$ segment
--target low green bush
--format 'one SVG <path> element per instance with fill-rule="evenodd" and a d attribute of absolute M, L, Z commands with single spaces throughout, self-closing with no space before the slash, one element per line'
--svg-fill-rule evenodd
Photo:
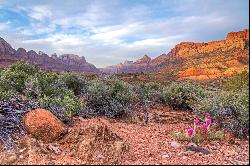
<path fill-rule="evenodd" d="M 86 85 L 86 82 L 78 76 L 70 73 L 66 73 L 62 75 L 62 81 L 65 82 L 66 86 L 73 91 L 75 95 L 80 95 L 82 93 L 83 89 Z"/>
<path fill-rule="evenodd" d="M 25 81 L 29 76 L 28 74 L 23 72 L 24 71 L 12 71 L 8 69 L 1 73 L 0 82 L 0 86 L 2 89 L 9 90 L 14 90 L 18 92 L 22 92 L 25 86 Z"/>
<path fill-rule="evenodd" d="M 12 65 L 11 64 L 10 70 L 14 72 L 15 71 L 21 71 L 25 73 L 30 75 L 34 75 L 35 74 L 39 71 L 37 66 L 29 64 L 23 61 L 18 61 L 18 62 Z"/>
<path fill-rule="evenodd" d="M 211 92 L 209 92 L 209 95 L 204 98 L 201 98 L 195 102 L 192 103 L 191 106 L 195 113 L 199 113 L 210 112 L 212 117 L 221 123 L 222 127 L 228 128 L 238 136 L 240 137 L 247 136 L 249 133 L 249 89 L 250 88 L 246 87 L 241 89 L 237 92 L 233 91 L 227 91 L 219 90 Z"/>
<path fill-rule="evenodd" d="M 161 100 L 164 104 L 172 106 L 175 108 L 191 109 L 191 104 L 201 98 L 204 98 L 206 95 L 205 91 L 201 88 L 198 86 L 194 86 L 188 83 L 176 83 L 174 82 L 168 86 L 165 86 L 161 94 Z"/>
<path fill-rule="evenodd" d="M 223 89 L 227 91 L 236 91 L 240 90 L 240 89 L 245 87 L 249 87 L 249 73 L 247 71 L 243 71 L 243 72 L 236 74 L 223 82 Z"/>
<path fill-rule="evenodd" d="M 152 101 L 156 102 L 160 100 L 162 88 L 160 84 L 153 82 L 148 82 L 150 83 L 141 84 L 139 88 L 140 89 L 139 91 L 140 99 L 144 101 Z"/>
<path fill-rule="evenodd" d="M 80 110 L 84 108 L 85 104 L 85 103 L 78 98 L 73 95 L 64 95 L 62 98 L 58 97 L 51 98 L 51 97 L 44 96 L 43 98 L 39 98 L 38 102 L 41 107 L 49 110 L 56 116 L 61 120 L 64 122 L 67 122 L 72 116 L 77 114 Z"/>
<path fill-rule="evenodd" d="M 136 99 L 136 95 L 132 89 L 131 85 L 122 81 L 116 79 L 112 79 L 104 81 L 105 80 L 96 79 L 98 80 L 93 80 L 88 83 L 85 96 L 86 95 L 87 96 L 89 103 L 89 107 L 94 110 L 95 110 L 97 114 L 101 115 L 105 115 L 111 117 L 120 117 L 129 111 L 129 109 L 133 104 Z"/>
<path fill-rule="evenodd" d="M 0 100 L 5 100 L 3 99 L 7 100 L 13 97 L 17 94 L 17 92 L 13 90 L 4 90 L 0 88 Z"/>
<path fill-rule="evenodd" d="M 24 90 L 25 86 L 25 82 L 30 75 L 33 75 L 37 73 L 38 71 L 38 70 L 35 66 L 21 62 L 18 62 L 10 67 L 3 70 L 0 75 L 0 88 L 6 90 L 6 91 L 10 90 L 19 92 L 20 93 Z"/>

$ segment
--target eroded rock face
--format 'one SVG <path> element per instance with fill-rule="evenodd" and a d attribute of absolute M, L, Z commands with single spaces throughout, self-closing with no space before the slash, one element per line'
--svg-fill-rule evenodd
<path fill-rule="evenodd" d="M 123 73 L 121 72 L 130 73 L 135 73 L 145 71 L 149 66 L 149 62 L 150 64 L 151 59 L 148 55 L 144 55 L 144 56 L 136 61 L 135 62 L 126 60 L 124 63 L 122 63 L 115 65 L 107 67 L 102 69 L 103 72 L 110 73 Z"/>
<path fill-rule="evenodd" d="M 59 56 L 55 55 L 54 53 L 51 57 L 45 53 L 41 51 L 40 50 L 37 54 L 34 50 L 27 51 L 23 48 L 18 48 L 17 52 L 12 48 L 10 44 L 7 43 L 4 39 L 0 38 L 0 66 L 4 66 L 2 67 L 8 66 L 14 63 L 19 60 L 23 60 L 29 63 L 38 65 L 40 68 L 45 70 L 60 71 L 58 72 L 65 71 L 81 72 L 92 73 L 98 73 L 100 72 L 95 66 L 91 64 L 86 61 L 85 57 L 81 57 L 77 55 L 71 54 L 66 54 Z"/>
<path fill-rule="evenodd" d="M 12 55 L 16 52 L 15 49 L 12 48 L 10 44 L 6 42 L 3 38 L 0 37 L 0 53 L 3 54 L 7 54 Z"/>
<path fill-rule="evenodd" d="M 169 53 L 161 55 L 152 60 L 146 55 L 137 61 L 130 64 L 125 64 L 125 63 L 108 67 L 101 71 L 108 72 L 119 73 L 126 72 L 124 73 L 147 72 L 153 72 L 158 79 L 166 78 L 166 74 L 170 76 L 167 78 L 181 79 L 204 80 L 208 80 L 215 79 L 221 77 L 227 77 L 231 75 L 235 72 L 240 72 L 248 69 L 249 61 L 249 30 L 245 28 L 245 30 L 237 32 L 232 32 L 228 33 L 225 40 L 216 41 L 212 41 L 207 43 L 187 42 L 182 42 L 176 45 Z"/>
<path fill-rule="evenodd" d="M 29 133 L 38 139 L 40 139 L 47 143 L 56 140 L 60 135 L 64 134 L 67 130 L 64 124 L 56 117 L 49 111 L 44 109 L 37 109 L 29 112 L 25 115 L 23 119 L 24 125 L 26 129 L 28 132 Z"/>
<path fill-rule="evenodd" d="M 151 59 L 148 55 L 144 55 L 141 59 L 139 59 L 134 63 L 137 64 L 145 64 L 146 62 L 146 64 L 150 62 L 151 60 Z"/>
<path fill-rule="evenodd" d="M 15 53 L 15 57 L 22 59 L 28 59 L 28 56 L 26 50 L 23 48 L 18 48 L 16 52 Z"/>
<path fill-rule="evenodd" d="M 247 42 L 249 39 L 249 31 L 250 30 L 246 29 L 245 30 L 237 32 L 231 32 L 227 34 L 226 40 L 216 41 L 214 41 L 206 43 L 184 42 L 180 42 L 182 43 L 176 45 L 171 51 L 171 52 L 166 55 L 172 55 L 183 58 L 187 58 L 193 56 L 197 54 L 206 53 L 210 53 L 216 50 L 221 49 L 221 51 L 225 51 L 225 52 L 231 49 L 236 48 L 241 49 L 241 50 L 245 49 Z"/>

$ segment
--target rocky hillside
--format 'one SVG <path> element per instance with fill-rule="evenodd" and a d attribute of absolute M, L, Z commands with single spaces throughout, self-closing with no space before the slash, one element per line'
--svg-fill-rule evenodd
<path fill-rule="evenodd" d="M 3 67 L 8 66 L 14 63 L 19 60 L 23 60 L 29 63 L 38 65 L 41 69 L 56 71 L 68 71 L 79 72 L 94 73 L 98 73 L 99 71 L 95 66 L 89 63 L 85 60 L 85 57 L 79 57 L 78 55 L 70 54 L 66 54 L 58 56 L 54 54 L 50 56 L 40 50 L 37 54 L 34 50 L 27 51 L 23 48 L 19 48 L 16 50 L 12 48 L 10 44 L 6 42 L 3 38 L 0 38 L 0 67 Z"/>
<path fill-rule="evenodd" d="M 176 45 L 169 53 L 161 55 L 156 58 L 151 60 L 149 57 L 145 56 L 137 61 L 128 65 L 122 64 L 118 66 L 113 66 L 106 69 L 110 68 L 117 73 L 125 72 L 127 73 L 131 73 L 144 71 L 153 72 L 156 77 L 161 78 L 170 78 L 168 77 L 179 79 L 207 80 L 231 75 L 236 72 L 240 72 L 244 70 L 248 70 L 249 62 L 249 30 L 245 28 L 245 30 L 237 32 L 229 32 L 225 40 L 216 41 L 212 41 L 207 43 L 183 42 Z"/>
<path fill-rule="evenodd" d="M 149 63 L 151 60 L 151 59 L 148 55 L 144 55 L 143 57 L 134 62 L 132 61 L 127 61 L 127 59 L 124 63 L 116 64 L 118 65 L 109 66 L 105 68 L 102 68 L 101 71 L 107 73 L 123 73 L 121 72 L 130 73 L 134 73 L 141 72 L 147 70 L 148 70 L 149 64 Z"/>

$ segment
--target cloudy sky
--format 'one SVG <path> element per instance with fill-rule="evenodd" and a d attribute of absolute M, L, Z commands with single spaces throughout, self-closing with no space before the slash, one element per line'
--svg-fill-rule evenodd
<path fill-rule="evenodd" d="M 195 41 L 199 42 L 224 39 L 228 31 L 238 31 L 249 27 L 249 0 L 73 0 L 0 0 L 0 36 L 12 45 L 15 49 L 22 47 L 28 50 L 42 51 L 48 54 L 57 53 L 58 55 L 66 53 L 71 53 L 86 57 L 87 61 L 99 67 L 116 64 L 128 60 L 134 60 L 146 54 L 153 58 L 163 53 L 167 53 L 176 44 L 182 41 Z"/>

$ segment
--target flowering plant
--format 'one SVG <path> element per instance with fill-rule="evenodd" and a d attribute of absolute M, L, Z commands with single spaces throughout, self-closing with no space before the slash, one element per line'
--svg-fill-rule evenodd
<path fill-rule="evenodd" d="M 197 143 L 199 143 L 205 140 L 212 140 L 217 139 L 221 140 L 223 136 L 223 132 L 221 131 L 216 131 L 212 130 L 214 124 L 211 118 L 210 119 L 210 114 L 207 112 L 206 111 L 204 120 L 199 118 L 195 118 L 193 122 L 194 122 L 194 126 L 190 128 L 189 127 L 186 131 L 182 132 L 175 133 L 175 137 L 179 140 L 187 141 L 191 141 Z"/>

